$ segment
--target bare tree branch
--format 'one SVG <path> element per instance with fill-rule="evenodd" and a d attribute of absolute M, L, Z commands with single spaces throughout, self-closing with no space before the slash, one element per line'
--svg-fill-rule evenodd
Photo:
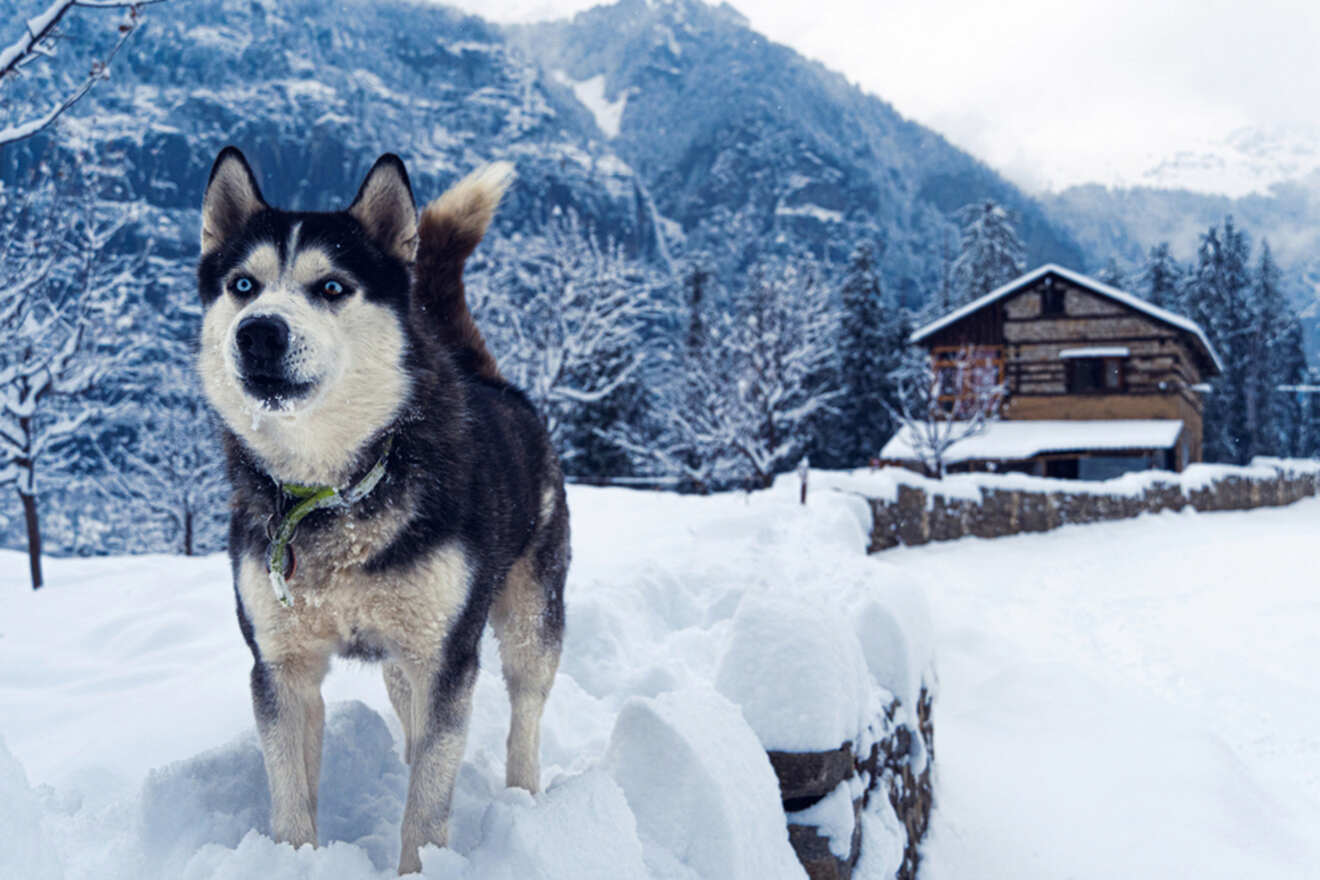
<path fill-rule="evenodd" d="M 53 46 L 58 38 L 58 26 L 70 10 L 78 7 L 97 9 L 126 9 L 128 15 L 118 26 L 118 38 L 104 57 L 94 61 L 85 80 L 41 115 L 0 129 L 0 146 L 30 137 L 45 129 L 89 92 L 98 80 L 107 78 L 110 63 L 140 23 L 139 10 L 141 6 L 163 2 L 167 0 L 55 0 L 44 12 L 26 22 L 24 34 L 14 42 L 0 51 L 0 87 L 6 79 L 18 76 L 22 69 L 40 57 L 53 56 Z"/>
<path fill-rule="evenodd" d="M 892 374 L 898 393 L 899 406 L 886 405 L 895 419 L 899 422 L 914 454 L 933 476 L 944 478 L 947 452 L 956 444 L 984 433 L 999 417 L 1005 393 L 996 365 L 974 349 L 965 346 L 937 364 L 924 351 L 912 358 Z"/>

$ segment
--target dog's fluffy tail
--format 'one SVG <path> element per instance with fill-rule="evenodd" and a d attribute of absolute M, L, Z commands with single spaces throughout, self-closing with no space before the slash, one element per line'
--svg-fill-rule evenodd
<path fill-rule="evenodd" d="M 496 162 L 478 169 L 460 181 L 426 207 L 420 216 L 413 305 L 421 311 L 426 325 L 440 334 L 440 341 L 454 351 L 460 366 L 477 375 L 495 379 L 501 378 L 495 361 L 469 311 L 462 278 L 464 263 L 482 239 L 501 199 L 514 177 L 513 164 L 506 162 Z"/>

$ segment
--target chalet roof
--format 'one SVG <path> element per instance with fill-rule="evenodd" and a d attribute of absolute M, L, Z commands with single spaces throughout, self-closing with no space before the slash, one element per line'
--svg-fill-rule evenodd
<path fill-rule="evenodd" d="M 1200 344 L 1218 372 L 1223 372 L 1223 364 L 1208 338 L 1196 323 L 1182 316 L 1156 306 L 1131 294 L 1055 264 L 1044 264 L 912 333 L 910 342 L 915 344 L 988 305 L 1024 289 L 1049 274 L 1053 274 L 1089 291 L 1113 300 L 1192 335 Z"/>
<path fill-rule="evenodd" d="M 1169 449 L 1176 444 L 1183 428 L 1181 420 L 1007 420 L 989 423 L 982 433 L 954 444 L 945 452 L 944 461 L 949 464 L 971 461 L 1026 461 L 1040 454 L 1091 451 L 1131 451 Z M 913 447 L 911 433 L 904 426 L 886 444 L 880 454 L 881 459 L 904 461 L 920 459 Z"/>

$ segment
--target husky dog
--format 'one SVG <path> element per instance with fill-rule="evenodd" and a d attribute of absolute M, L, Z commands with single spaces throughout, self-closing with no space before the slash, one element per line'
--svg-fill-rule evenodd
<path fill-rule="evenodd" d="M 383 661 L 387 692 L 402 722 L 410 778 L 401 834 L 400 874 L 420 870 L 419 846 L 445 843 L 452 791 L 464 749 L 482 632 L 489 619 L 497 635 L 513 717 L 507 743 L 507 785 L 538 791 L 540 718 L 558 663 L 563 627 L 563 587 L 569 559 L 568 517 L 561 469 L 534 407 L 501 377 L 465 304 L 461 268 L 482 237 L 512 173 L 507 163 L 489 166 L 465 178 L 418 215 L 404 164 L 391 154 L 377 160 L 347 210 L 327 213 L 289 212 L 268 206 L 242 153 L 230 146 L 216 158 L 204 197 L 198 282 L 204 310 L 199 363 L 205 394 L 221 418 L 233 493 L 229 544 L 240 629 L 254 657 L 250 687 L 270 787 L 272 834 L 282 842 L 315 844 L 324 707 L 319 689 L 332 655 Z"/>

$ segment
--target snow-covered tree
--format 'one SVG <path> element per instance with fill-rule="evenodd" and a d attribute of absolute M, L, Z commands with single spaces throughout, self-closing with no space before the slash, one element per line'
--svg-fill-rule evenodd
<path fill-rule="evenodd" d="M 654 311 L 650 293 L 658 282 L 644 265 L 629 259 L 617 243 L 598 240 L 572 211 L 553 219 L 542 236 L 516 236 L 493 242 L 469 285 L 475 315 L 487 334 L 504 376 L 526 392 L 544 416 L 552 439 L 569 469 L 589 452 L 591 443 L 619 416 L 615 410 L 638 376 L 648 349 L 645 329 Z"/>
<path fill-rule="evenodd" d="M 750 481 L 768 487 L 776 474 L 795 466 L 810 442 L 809 427 L 825 412 L 833 409 L 840 392 L 834 384 L 837 366 L 836 349 L 841 316 L 815 266 L 799 261 L 769 258 L 752 268 L 722 346 L 728 357 L 726 371 L 732 381 L 724 417 L 731 449 L 741 458 Z"/>
<path fill-rule="evenodd" d="M 838 341 L 840 394 L 836 404 L 837 416 L 830 419 L 821 446 L 824 454 L 813 454 L 812 459 L 826 466 L 846 467 L 863 465 L 877 453 L 896 426 L 890 411 L 897 401 L 891 375 L 900 365 L 912 330 L 907 314 L 884 289 L 880 278 L 875 247 L 868 241 L 855 247 L 840 287 L 842 319 Z"/>
<path fill-rule="evenodd" d="M 152 544 L 161 543 L 186 556 L 223 548 L 228 492 L 217 428 L 194 380 L 190 363 L 161 364 L 155 372 L 159 386 L 151 401 L 127 403 L 121 415 L 131 416 L 134 433 L 127 441 L 115 443 L 105 434 L 96 444 L 105 465 L 106 474 L 97 484 L 104 494 L 127 508 L 145 513 L 155 527 Z M 145 531 L 145 524 L 138 523 L 138 530 Z"/>
<path fill-rule="evenodd" d="M 1015 230 L 1009 212 L 993 201 L 987 199 L 963 207 L 956 212 L 955 219 L 961 229 L 959 252 L 952 265 L 953 286 L 959 299 L 959 304 L 964 304 L 980 297 L 1022 274 L 1025 268 L 1025 250 Z"/>
<path fill-rule="evenodd" d="M 898 403 L 890 409 L 894 418 L 903 428 L 913 452 L 932 476 L 942 479 L 946 471 L 946 454 L 954 444 L 982 434 L 999 418 L 1005 390 L 999 378 L 997 366 L 971 348 L 964 347 L 950 356 L 942 357 L 937 364 L 925 351 L 911 349 L 893 376 L 898 392 Z"/>
<path fill-rule="evenodd" d="M 1136 293 L 1154 305 L 1180 313 L 1183 307 L 1181 291 L 1183 283 L 1184 273 L 1182 266 L 1172 255 L 1168 242 L 1162 242 L 1150 248 L 1147 259 L 1140 274 Z"/>
<path fill-rule="evenodd" d="M 70 286 L 58 284 L 58 271 L 68 252 L 66 219 L 59 210 L 53 183 L 47 182 L 24 194 L 0 191 L 0 278 L 0 337 L 6 341 L 0 349 L 0 486 L 11 486 L 17 491 L 27 531 L 31 580 L 34 590 L 42 586 L 41 543 L 37 503 L 38 467 L 57 465 L 56 457 L 90 415 L 89 411 L 55 414 L 48 403 L 59 395 L 76 395 L 86 390 L 92 378 L 90 365 L 80 356 L 87 320 Z"/>
<path fill-rule="evenodd" d="M 1184 285 L 1186 310 L 1204 328 L 1224 364 L 1223 374 L 1213 380 L 1204 401 L 1205 457 L 1210 460 L 1244 463 L 1257 455 L 1289 455 L 1297 449 L 1306 426 L 1302 400 L 1295 393 L 1280 389 L 1304 385 L 1307 371 L 1301 325 L 1283 290 L 1280 272 L 1267 242 L 1262 245 L 1256 267 L 1250 266 L 1250 249 L 1246 234 L 1228 217 L 1222 227 L 1211 227 L 1201 238 L 1196 265 Z"/>
<path fill-rule="evenodd" d="M 110 345 L 97 330 L 107 327 L 134 283 L 143 253 L 111 255 L 106 245 L 132 218 L 132 212 L 106 210 L 96 202 L 95 171 L 85 165 L 69 176 L 82 188 L 71 193 L 59 191 L 53 168 L 37 168 L 42 180 L 22 191 L 0 190 L 0 336 L 6 343 L 0 350 L 0 486 L 14 486 L 23 509 L 34 590 L 42 585 L 38 474 L 59 475 L 72 458 L 73 442 L 97 410 L 87 394 L 100 374 L 110 369 L 114 361 L 91 355 L 95 348 Z"/>
<path fill-rule="evenodd" d="M 53 0 L 39 13 L 23 23 L 22 33 L 0 51 L 0 90 L 8 87 L 33 64 L 56 55 L 56 47 L 63 35 L 61 26 L 70 12 L 80 9 L 103 10 L 121 10 L 125 12 L 113 26 L 114 40 L 104 54 L 89 63 L 86 75 L 59 93 L 47 96 L 46 106 L 30 108 L 19 102 L 0 102 L 0 145 L 25 139 L 45 129 L 89 92 L 97 82 L 107 77 L 110 63 L 141 22 L 140 7 L 165 0 Z"/>
<path fill-rule="evenodd" d="M 1204 456 L 1211 461 L 1246 462 L 1250 431 L 1246 421 L 1246 382 L 1248 341 L 1251 333 L 1249 246 L 1245 235 L 1228 217 L 1222 227 L 1211 227 L 1200 239 L 1196 265 L 1187 281 L 1185 305 L 1190 317 L 1205 330 L 1224 363 L 1224 373 L 1211 382 L 1211 392 L 1205 396 L 1204 423 Z"/>
<path fill-rule="evenodd" d="M 1111 256 L 1097 274 L 1097 280 L 1114 288 L 1125 289 L 1127 280 L 1125 274 L 1119 265 L 1116 258 Z"/>
<path fill-rule="evenodd" d="M 732 321 L 718 303 L 723 293 L 703 254 L 689 261 L 680 276 L 681 300 L 674 343 L 659 354 L 659 368 L 648 374 L 648 406 L 644 421 L 618 426 L 618 443 L 632 454 L 636 472 L 676 481 L 679 487 L 703 494 L 731 482 L 741 462 L 733 452 L 733 421 L 729 413 L 734 388 L 728 370 L 730 353 L 721 341 L 728 336 Z"/>
<path fill-rule="evenodd" d="M 1252 286 L 1243 351 L 1246 366 L 1243 372 L 1246 436 L 1243 458 L 1247 460 L 1256 455 L 1293 455 L 1302 414 L 1297 395 L 1280 390 L 1280 386 L 1297 386 L 1305 380 L 1306 365 L 1301 324 L 1283 292 L 1280 271 L 1269 246 L 1266 241 L 1262 246 Z"/>

